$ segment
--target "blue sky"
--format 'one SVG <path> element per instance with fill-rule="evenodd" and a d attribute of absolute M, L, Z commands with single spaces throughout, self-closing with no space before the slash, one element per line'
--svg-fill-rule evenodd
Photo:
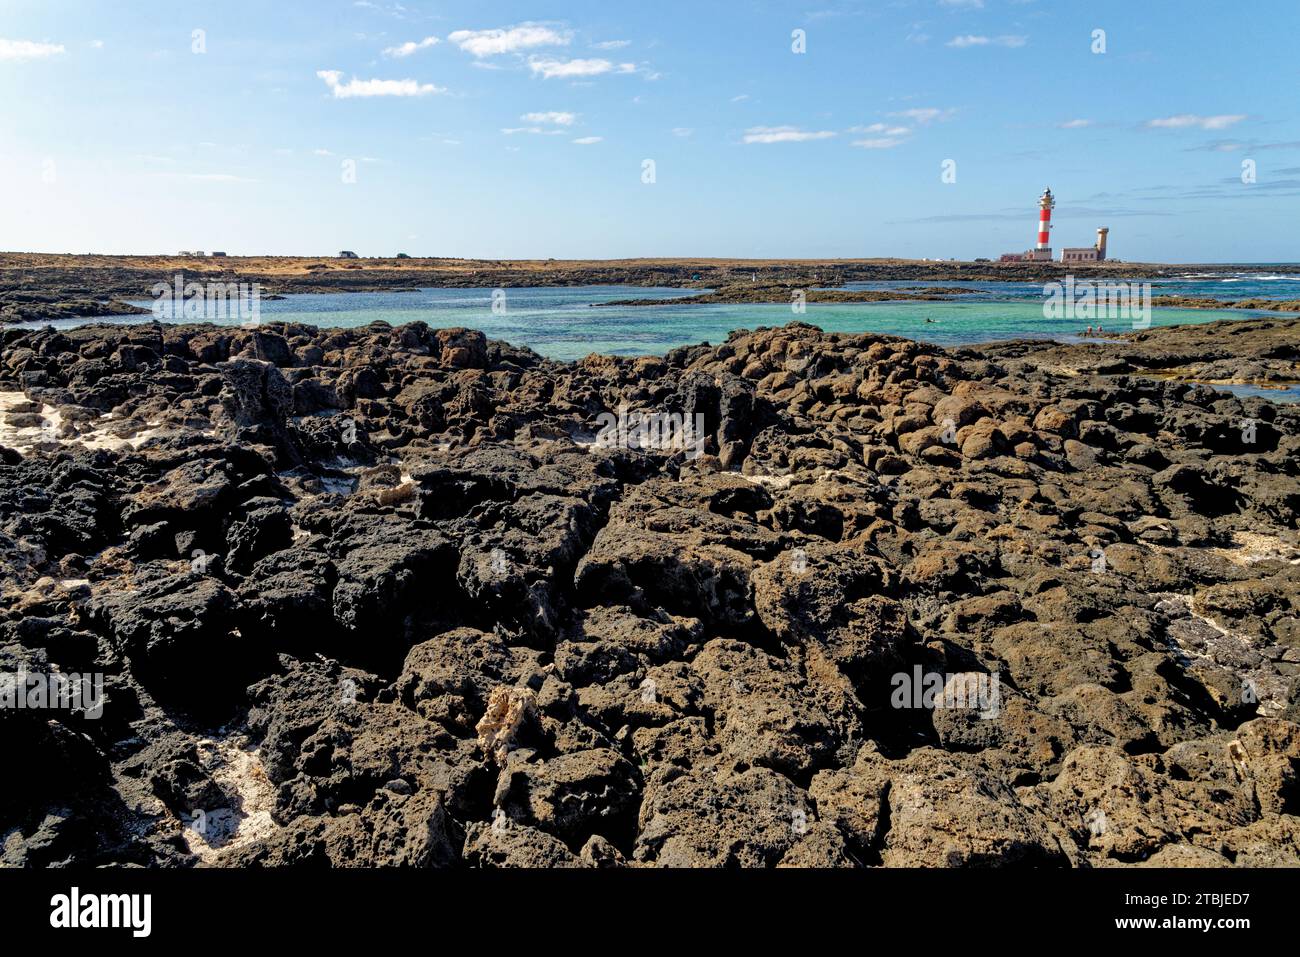
<path fill-rule="evenodd" d="M 0 0 L 0 249 L 116 253 L 222 249 L 234 254 L 409 254 L 494 258 L 682 256 L 975 258 L 1032 246 L 1037 195 L 1048 185 L 1058 197 L 1053 246 L 1087 245 L 1106 224 L 1112 256 L 1131 260 L 1272 262 L 1300 260 L 1300 64 L 1293 52 L 1300 16 L 1296 0 L 1150 0 L 936 0 L 765 2 L 504 2 L 185 0 Z M 654 183 L 643 182 L 646 160 L 654 162 Z"/>

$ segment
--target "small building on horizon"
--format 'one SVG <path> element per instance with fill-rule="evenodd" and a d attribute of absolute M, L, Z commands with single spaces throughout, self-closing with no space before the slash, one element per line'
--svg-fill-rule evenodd
<path fill-rule="evenodd" d="M 1106 260 L 1107 237 L 1109 230 L 1106 226 L 1097 229 L 1097 240 L 1094 247 L 1065 248 L 1062 252 L 1061 262 L 1101 262 Z"/>
<path fill-rule="evenodd" d="M 339 252 L 338 258 L 347 259 L 356 259 L 360 257 L 353 251 L 347 250 L 343 250 Z"/>
<path fill-rule="evenodd" d="M 1022 253 L 1009 253 L 1001 255 L 999 261 L 1002 262 L 1020 262 L 1043 261 L 1051 261 L 1051 250 L 1050 249 L 1038 249 L 1028 250 Z"/>

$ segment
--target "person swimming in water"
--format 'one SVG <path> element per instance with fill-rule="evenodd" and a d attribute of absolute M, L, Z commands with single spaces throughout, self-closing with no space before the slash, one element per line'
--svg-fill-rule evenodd
<path fill-rule="evenodd" d="M 1093 335 L 1093 329 L 1090 324 L 1087 328 L 1085 335 L 1089 337 Z"/>

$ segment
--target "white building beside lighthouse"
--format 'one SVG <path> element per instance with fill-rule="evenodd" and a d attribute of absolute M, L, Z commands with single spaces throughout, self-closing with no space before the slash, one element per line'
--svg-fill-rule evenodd
<path fill-rule="evenodd" d="M 1061 262 L 1100 262 L 1106 260 L 1107 238 L 1109 230 L 1106 226 L 1097 229 L 1097 240 L 1094 247 L 1067 248 L 1063 249 Z"/>

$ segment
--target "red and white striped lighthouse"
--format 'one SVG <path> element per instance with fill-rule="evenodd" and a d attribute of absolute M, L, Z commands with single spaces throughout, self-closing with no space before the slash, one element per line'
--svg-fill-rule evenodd
<path fill-rule="evenodd" d="M 1040 199 L 1040 211 L 1038 227 L 1037 250 L 1042 251 L 1050 251 L 1051 212 L 1055 205 L 1055 201 L 1050 188 L 1046 188 Z"/>

